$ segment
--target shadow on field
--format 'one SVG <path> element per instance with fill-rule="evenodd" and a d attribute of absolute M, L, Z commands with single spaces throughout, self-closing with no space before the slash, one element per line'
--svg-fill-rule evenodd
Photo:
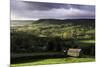
<path fill-rule="evenodd" d="M 82 57 L 84 58 L 87 57 L 83 55 L 86 55 L 90 57 L 94 57 L 95 59 L 95 43 L 79 43 L 80 45 L 81 50 L 82 48 Z"/>
<path fill-rule="evenodd" d="M 63 58 L 67 57 L 68 56 L 60 55 L 45 55 L 43 56 L 37 56 L 25 57 L 15 58 L 11 58 L 11 64 L 26 63 L 29 62 L 34 62 L 41 61 L 46 59 L 50 59 Z"/>

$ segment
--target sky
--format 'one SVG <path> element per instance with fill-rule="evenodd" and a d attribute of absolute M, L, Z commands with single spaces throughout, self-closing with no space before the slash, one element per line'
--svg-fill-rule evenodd
<path fill-rule="evenodd" d="M 54 3 L 50 3 L 36 2 L 32 2 L 17 0 L 11 0 L 11 6 L 10 4 L 11 10 L 11 20 L 31 20 L 46 19 L 94 19 L 95 17 L 95 6 L 93 5 L 87 5 L 71 4 L 66 4 Z"/>

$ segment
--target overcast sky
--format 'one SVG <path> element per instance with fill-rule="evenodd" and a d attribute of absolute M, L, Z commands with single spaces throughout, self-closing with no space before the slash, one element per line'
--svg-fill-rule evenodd
<path fill-rule="evenodd" d="M 95 17 L 95 6 L 93 5 L 78 5 L 72 4 L 74 5 L 70 4 L 63 4 L 51 3 L 47 3 L 33 2 L 28 2 L 17 0 L 11 0 L 11 20 L 30 20 L 45 19 L 94 19 Z"/>

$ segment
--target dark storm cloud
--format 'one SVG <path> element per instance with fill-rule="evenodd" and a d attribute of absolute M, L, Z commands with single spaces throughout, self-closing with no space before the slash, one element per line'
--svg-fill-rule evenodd
<path fill-rule="evenodd" d="M 32 2 L 28 2 L 17 0 L 11 0 L 11 18 L 16 18 L 14 19 L 23 18 L 34 18 L 32 19 L 36 18 L 45 19 L 53 18 L 57 19 L 57 18 L 61 19 L 65 19 L 69 18 L 73 19 L 76 18 L 74 19 L 78 18 L 76 19 L 81 18 L 94 18 L 95 16 L 95 6 L 91 5 L 78 5 L 72 4 L 74 5 L 70 4 L 64 4 L 50 3 L 46 3 Z"/>

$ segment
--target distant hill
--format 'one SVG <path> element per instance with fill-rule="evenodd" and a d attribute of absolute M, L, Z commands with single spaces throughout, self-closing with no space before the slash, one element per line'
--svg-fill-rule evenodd
<path fill-rule="evenodd" d="M 83 25 L 81 24 L 86 25 L 91 25 L 95 27 L 95 19 L 66 19 L 62 20 L 58 19 L 41 19 L 39 20 L 11 20 L 11 26 L 21 26 L 33 23 L 34 24 L 35 23 L 39 23 L 52 24 L 66 24 L 71 23 L 75 25 Z"/>
<path fill-rule="evenodd" d="M 75 23 L 76 25 L 76 23 L 80 24 L 84 24 L 84 23 L 88 24 L 96 22 L 95 21 L 95 19 L 66 19 L 62 20 L 58 19 L 42 19 L 35 21 L 38 23 L 51 23 L 55 24 L 58 23 L 56 24 L 60 23 L 58 24 L 67 23 Z"/>
<path fill-rule="evenodd" d="M 16 26 L 22 26 L 33 23 L 35 21 L 33 20 L 12 20 L 11 19 L 10 24 L 11 27 Z"/>

